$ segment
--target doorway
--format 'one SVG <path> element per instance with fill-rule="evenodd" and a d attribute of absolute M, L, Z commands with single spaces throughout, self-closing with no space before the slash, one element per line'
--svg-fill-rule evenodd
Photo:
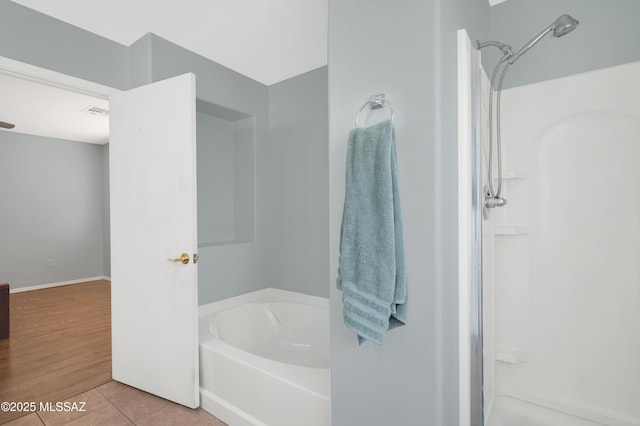
<path fill-rule="evenodd" d="M 16 124 L 14 129 L 2 129 L 2 180 L 11 184 L 2 187 L 2 196 L 6 206 L 0 213 L 3 225 L 0 264 L 1 280 L 10 282 L 12 292 L 27 288 L 32 289 L 102 279 L 109 276 L 109 228 L 108 165 L 108 94 L 114 90 L 0 57 L 0 83 L 3 95 L 0 105 L 0 120 Z"/>
<path fill-rule="evenodd" d="M 1 120 L 15 124 L 15 129 L 2 130 L 0 137 L 0 171 L 2 178 L 1 240 L 0 281 L 11 283 L 11 307 L 13 312 L 12 335 L 2 345 L 3 400 L 20 401 L 60 401 L 111 379 L 110 284 L 105 279 L 108 275 L 109 246 L 108 217 L 108 153 L 103 144 L 108 140 L 108 116 L 99 114 L 108 109 L 107 90 L 101 87 L 0 57 L 0 85 L 3 95 L 0 105 Z M 2 422 L 12 415 L 24 413 L 3 413 Z"/>

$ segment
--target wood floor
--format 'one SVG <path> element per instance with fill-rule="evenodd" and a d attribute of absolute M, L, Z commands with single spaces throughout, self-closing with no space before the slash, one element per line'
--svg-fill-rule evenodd
<path fill-rule="evenodd" d="M 111 381 L 111 340 L 110 283 L 106 281 L 94 281 L 85 283 L 10 294 L 10 304 L 11 334 L 9 339 L 0 341 L 0 401 L 52 402 L 61 401 Z M 24 414 L 0 412 L 0 424 Z"/>
<path fill-rule="evenodd" d="M 11 337 L 0 341 L 0 401 L 35 403 L 36 412 L 0 412 L 0 424 L 10 423 L 14 426 L 84 425 L 189 426 L 226 426 L 223 422 L 200 408 L 193 410 L 111 380 L 111 290 L 109 281 L 94 281 L 74 285 L 10 294 Z M 39 408 L 41 403 L 59 403 L 83 404 L 82 411 L 58 412 Z"/>

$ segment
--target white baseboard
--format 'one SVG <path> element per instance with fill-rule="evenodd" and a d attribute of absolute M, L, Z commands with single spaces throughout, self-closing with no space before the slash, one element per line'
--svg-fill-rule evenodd
<path fill-rule="evenodd" d="M 201 408 L 223 421 L 230 426 L 267 426 L 267 425 L 235 406 L 220 398 L 209 391 L 201 387 L 200 392 Z"/>
<path fill-rule="evenodd" d="M 16 293 L 28 291 L 44 289 L 49 288 L 69 285 L 87 282 L 93 281 L 104 280 L 111 281 L 111 277 L 101 276 L 96 277 L 92 277 L 60 282 L 44 284 L 25 287 L 15 288 L 10 288 L 10 293 Z"/>

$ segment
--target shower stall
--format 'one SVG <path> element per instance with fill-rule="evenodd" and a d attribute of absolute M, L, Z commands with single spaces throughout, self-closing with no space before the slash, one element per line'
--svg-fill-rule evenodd
<path fill-rule="evenodd" d="M 492 46 L 504 51 L 506 69 L 518 59 L 509 46 L 496 42 L 487 44 L 472 42 L 462 31 L 459 38 L 460 126 L 459 149 L 461 368 L 461 424 L 500 426 L 590 426 L 595 425 L 640 426 L 640 62 L 633 62 L 501 90 L 501 84 L 494 71 L 494 86 L 481 65 L 479 48 Z M 555 29 L 556 21 L 517 52 L 522 54 Z M 502 105 L 497 118 L 490 105 L 495 97 Z"/>

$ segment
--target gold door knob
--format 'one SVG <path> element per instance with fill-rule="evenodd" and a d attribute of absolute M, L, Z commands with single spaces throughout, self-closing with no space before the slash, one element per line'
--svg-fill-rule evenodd
<path fill-rule="evenodd" d="M 184 264 L 188 264 L 190 260 L 190 258 L 189 254 L 185 253 L 182 253 L 180 257 L 176 258 L 170 258 L 167 260 L 174 262 L 180 262 Z"/>

